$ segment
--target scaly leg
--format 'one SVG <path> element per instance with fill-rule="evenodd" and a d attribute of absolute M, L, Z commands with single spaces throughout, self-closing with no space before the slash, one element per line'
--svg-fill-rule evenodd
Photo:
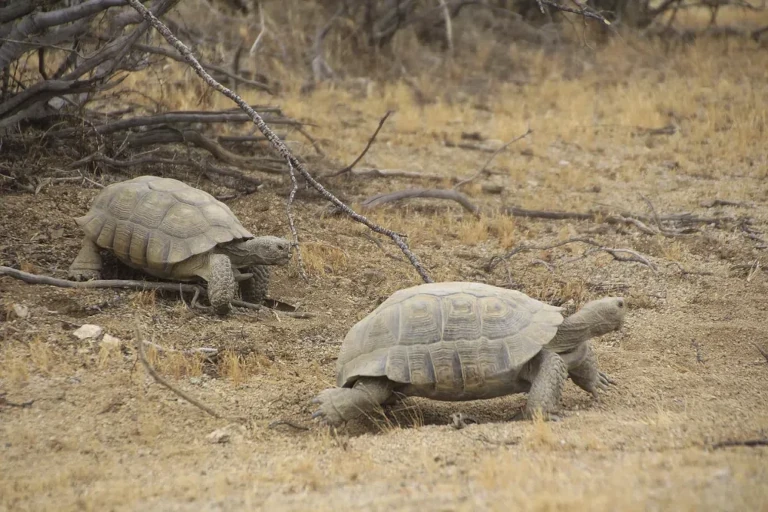
<path fill-rule="evenodd" d="M 79 252 L 75 259 L 68 269 L 68 274 L 69 278 L 78 281 L 96 279 L 100 279 L 100 272 L 102 268 L 102 260 L 100 255 L 98 246 L 88 238 L 84 238 Z"/>
<path fill-rule="evenodd" d="M 270 267 L 267 265 L 255 265 L 246 270 L 254 275 L 251 278 L 240 282 L 241 295 L 243 300 L 255 304 L 263 304 L 267 297 L 270 275 Z"/>
<path fill-rule="evenodd" d="M 568 373 L 573 382 L 579 387 L 592 395 L 595 400 L 599 401 L 598 390 L 608 391 L 609 385 L 616 383 L 605 374 L 599 370 L 594 352 L 589 344 L 585 344 L 585 353 L 581 361 L 578 365 L 569 368 Z"/>
<path fill-rule="evenodd" d="M 544 348 L 532 361 L 531 373 L 533 377 L 525 408 L 517 416 L 526 419 L 531 419 L 537 411 L 546 419 L 558 419 L 556 413 L 560 407 L 563 388 L 568 375 L 566 364 L 559 355 Z"/>
<path fill-rule="evenodd" d="M 225 314 L 229 312 L 235 293 L 235 281 L 234 274 L 229 257 L 222 254 L 212 254 L 209 261 L 210 269 L 210 278 L 208 282 L 208 295 L 210 304 L 218 314 Z"/>
<path fill-rule="evenodd" d="M 353 388 L 332 388 L 323 390 L 310 402 L 320 404 L 320 408 L 312 415 L 312 419 L 317 418 L 328 425 L 335 426 L 369 412 L 385 402 L 392 396 L 393 382 L 383 378 L 362 378 L 355 382 Z"/>

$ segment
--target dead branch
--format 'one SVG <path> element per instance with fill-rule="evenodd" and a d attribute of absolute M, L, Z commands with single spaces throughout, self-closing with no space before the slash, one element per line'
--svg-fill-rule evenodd
<path fill-rule="evenodd" d="M 392 110 L 388 110 L 385 114 L 380 120 L 378 125 L 372 136 L 369 139 L 364 149 L 356 159 L 352 163 L 345 167 L 340 170 L 333 173 L 327 174 L 322 177 L 334 177 L 348 172 L 352 170 L 357 163 L 363 158 L 368 151 L 372 145 L 375 139 L 388 117 L 392 114 Z"/>
<path fill-rule="evenodd" d="M 266 124 L 262 117 L 245 102 L 242 98 L 213 79 L 202 67 L 187 46 L 175 37 L 165 25 L 161 22 L 137 0 L 127 0 L 170 44 L 174 46 L 202 79 L 210 86 L 236 103 L 241 109 L 245 111 L 277 151 L 303 176 L 306 181 L 322 195 L 356 221 L 362 223 L 374 231 L 390 237 L 393 241 L 403 252 L 425 282 L 429 283 L 433 281 L 416 256 L 412 252 L 399 234 L 373 223 L 363 216 L 355 212 L 326 189 L 310 175 L 304 166 Z"/>
<path fill-rule="evenodd" d="M 759 345 L 756 343 L 752 342 L 752 343 L 757 349 L 767 362 L 768 362 L 768 352 Z"/>
<path fill-rule="evenodd" d="M 127 160 L 117 160 L 106 156 L 97 152 L 70 164 L 66 167 L 72 168 L 76 168 L 92 161 L 105 163 L 114 167 L 123 168 L 139 165 L 155 165 L 160 164 L 190 166 L 203 169 L 207 173 L 220 175 L 234 178 L 254 186 L 258 189 L 263 184 L 262 180 L 244 174 L 238 170 L 216 167 L 210 164 L 189 160 L 170 158 L 148 157 L 140 157 Z"/>
<path fill-rule="evenodd" d="M 467 196 L 453 189 L 410 189 L 396 192 L 378 194 L 367 199 L 361 203 L 361 207 L 366 210 L 370 210 L 387 203 L 390 203 L 406 199 L 419 198 L 428 198 L 450 200 L 457 202 L 465 209 L 477 217 L 480 217 L 480 208 L 470 201 Z"/>
<path fill-rule="evenodd" d="M 257 304 L 255 304 L 236 299 L 231 301 L 233 306 L 262 311 L 271 311 L 276 315 L 280 314 L 288 317 L 300 319 L 307 319 L 314 318 L 315 314 L 308 312 L 303 312 L 278 310 Z"/>
<path fill-rule="evenodd" d="M 181 350 L 169 348 L 167 348 L 153 342 L 147 341 L 145 339 L 144 344 L 151 346 L 160 352 L 167 352 L 180 353 L 189 356 L 202 355 L 208 358 L 218 355 L 218 349 L 213 348 L 209 347 L 202 347 L 198 348 Z"/>
<path fill-rule="evenodd" d="M 714 444 L 713 447 L 715 449 L 727 447 L 735 447 L 740 446 L 749 447 L 768 446 L 768 439 L 762 438 L 764 439 L 738 440 L 734 440 L 722 441 Z"/>
<path fill-rule="evenodd" d="M 192 284 L 128 280 L 109 280 L 73 281 L 41 275 L 32 274 L 4 266 L 0 266 L 0 276 L 6 275 L 30 284 L 36 284 L 67 288 L 89 289 L 118 288 L 141 290 L 156 290 L 183 293 L 193 293 L 193 306 L 199 296 L 207 296 L 207 291 L 203 286 Z M 268 307 L 239 300 L 233 300 L 231 305 L 255 310 L 270 309 Z M 310 313 L 305 313 L 285 311 L 279 313 L 296 318 L 310 318 L 314 316 Z M 247 275 L 241 275 L 238 280 L 242 280 Z"/>
<path fill-rule="evenodd" d="M 292 187 L 286 204 L 287 216 L 289 221 L 289 225 L 293 238 L 294 243 L 296 247 L 296 252 L 299 270 L 300 275 L 305 282 L 310 282 L 304 268 L 300 247 L 298 235 L 295 225 L 292 211 L 292 207 L 298 187 L 298 183 L 292 166 L 291 166 L 289 161 L 289 171 Z"/>
<path fill-rule="evenodd" d="M 485 272 L 492 272 L 498 264 L 509 259 L 519 253 L 525 251 L 548 250 L 572 243 L 583 243 L 594 247 L 596 251 L 606 252 L 612 256 L 615 260 L 623 262 L 637 262 L 649 267 L 654 274 L 657 270 L 656 266 L 645 256 L 634 250 L 622 248 L 613 248 L 607 247 L 592 239 L 580 237 L 574 237 L 551 244 L 545 245 L 521 245 L 514 248 L 503 255 L 491 257 L 484 267 Z M 628 254 L 629 256 L 621 256 L 621 254 Z"/>
<path fill-rule="evenodd" d="M 524 134 L 514 138 L 497 149 L 487 160 L 478 172 L 474 175 L 460 181 L 453 186 L 454 190 L 458 190 L 462 186 L 471 182 L 485 173 L 488 166 L 495 157 L 502 151 L 512 144 L 526 137 L 532 133 L 532 131 L 529 127 Z"/>
<path fill-rule="evenodd" d="M 95 127 L 95 132 L 99 134 L 104 135 L 131 129 L 180 123 L 221 123 L 244 122 L 250 121 L 249 117 L 242 112 L 230 111 L 188 111 L 186 112 L 169 112 L 155 115 L 135 117 L 116 121 Z M 265 113 L 276 113 L 281 117 L 269 118 L 270 123 L 296 126 L 302 124 L 297 121 L 282 117 L 279 107 L 261 106 L 254 105 L 253 108 Z M 49 133 L 50 136 L 61 137 L 67 137 L 76 136 L 80 130 L 73 128 L 56 130 Z"/>
<path fill-rule="evenodd" d="M 226 149 L 216 142 L 195 130 L 156 129 L 145 133 L 131 133 L 126 140 L 128 147 L 136 148 L 156 144 L 179 143 L 188 143 L 205 150 L 218 160 L 227 164 L 243 168 L 251 169 L 270 174 L 284 174 L 285 170 L 267 165 L 264 163 L 282 163 L 283 160 L 264 158 L 253 158 L 241 156 Z"/>
<path fill-rule="evenodd" d="M 165 387 L 184 400 L 200 409 L 213 417 L 221 419 L 223 416 L 212 409 L 173 386 L 160 376 L 147 360 L 144 347 L 144 343 L 138 323 L 134 327 L 135 332 L 136 344 L 140 361 L 147 371 L 153 378 L 156 382 Z"/>
<path fill-rule="evenodd" d="M 705 208 L 710 208 L 720 206 L 729 206 L 751 208 L 756 206 L 752 203 L 744 202 L 718 199 L 712 199 L 714 200 L 704 201 L 699 204 Z"/>
<path fill-rule="evenodd" d="M 275 93 L 268 85 L 242 76 L 231 72 L 220 66 L 204 63 L 200 63 L 203 67 L 211 72 L 218 73 L 230 79 L 239 84 L 249 85 L 256 88 L 264 91 L 271 95 L 275 95 Z M 134 47 L 137 50 L 152 54 L 164 56 L 179 62 L 185 63 L 184 59 L 169 49 L 141 44 L 135 44 Z"/>

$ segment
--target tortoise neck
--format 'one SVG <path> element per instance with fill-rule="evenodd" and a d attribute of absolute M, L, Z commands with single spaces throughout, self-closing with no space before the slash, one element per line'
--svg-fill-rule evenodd
<path fill-rule="evenodd" d="M 546 346 L 558 353 L 571 351 L 592 337 L 592 332 L 590 320 L 590 316 L 588 312 L 580 311 L 568 317 L 567 317 L 559 327 L 556 335 Z"/>

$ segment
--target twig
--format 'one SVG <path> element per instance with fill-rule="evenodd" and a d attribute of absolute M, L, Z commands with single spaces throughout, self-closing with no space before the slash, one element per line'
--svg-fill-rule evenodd
<path fill-rule="evenodd" d="M 300 319 L 308 319 L 316 317 L 313 313 L 307 312 L 285 311 L 277 311 L 271 308 L 257 304 L 255 304 L 235 299 L 231 301 L 232 306 L 243 307 L 249 309 L 260 310 L 266 310 L 271 311 L 275 314 L 279 314 L 288 317 Z"/>
<path fill-rule="evenodd" d="M 291 180 L 292 186 L 286 205 L 287 214 L 289 222 L 289 226 L 292 234 L 296 250 L 299 272 L 300 276 L 308 284 L 309 280 L 305 270 L 302 258 L 297 230 L 296 231 L 292 210 L 292 205 L 295 198 L 295 195 L 298 189 L 298 185 L 293 168 L 289 160 L 288 162 L 290 178 Z"/>
<path fill-rule="evenodd" d="M 488 166 L 495 157 L 502 151 L 512 144 L 524 138 L 533 133 L 529 127 L 524 134 L 518 136 L 504 144 L 495 151 L 487 160 L 480 170 L 474 175 L 458 182 L 452 189 L 457 190 L 462 186 L 474 180 L 485 173 Z"/>
<path fill-rule="evenodd" d="M 0 266 L 0 275 L 6 275 L 23 281 L 30 284 L 39 284 L 67 288 L 122 288 L 144 290 L 157 290 L 179 292 L 199 293 L 206 294 L 205 290 L 200 286 L 192 284 L 170 283 L 130 280 L 95 280 L 78 282 L 55 278 L 48 276 L 32 274 L 8 267 Z"/>
<path fill-rule="evenodd" d="M 381 242 L 367 232 L 361 234 L 365 237 L 372 242 L 388 257 L 396 261 L 408 263 L 405 259 L 391 254 L 385 249 Z"/>
<path fill-rule="evenodd" d="M 766 362 L 768 362 L 768 351 L 767 351 L 757 344 L 753 342 L 752 343 L 757 349 L 764 358 L 765 358 Z"/>
<path fill-rule="evenodd" d="M 259 44 L 266 31 L 266 24 L 265 24 L 263 11 L 261 3 L 258 4 L 260 23 L 261 29 L 257 37 L 249 51 L 249 53 L 251 56 L 255 54 Z"/>
<path fill-rule="evenodd" d="M 369 150 L 388 117 L 394 112 L 390 110 L 385 113 L 385 114 L 380 120 L 376 129 L 368 141 L 363 151 L 352 163 L 338 171 L 324 176 L 322 177 L 334 177 L 351 171 L 354 167 L 365 155 Z"/>
<path fill-rule="evenodd" d="M 655 265 L 643 255 L 633 250 L 622 248 L 610 248 L 588 238 L 575 237 L 544 246 L 533 245 L 522 245 L 514 248 L 505 254 L 500 256 L 494 256 L 488 261 L 484 267 L 486 272 L 490 272 L 500 263 L 523 251 L 540 250 L 547 250 L 573 243 L 583 243 L 595 247 L 597 251 L 605 252 L 611 255 L 615 260 L 623 262 L 639 262 L 648 267 L 655 273 L 657 270 Z M 625 257 L 618 255 L 623 253 L 631 256 Z"/>
<path fill-rule="evenodd" d="M 373 223 L 363 216 L 358 214 L 327 190 L 311 176 L 304 166 L 266 124 L 260 115 L 254 110 L 240 97 L 213 79 L 201 66 L 187 46 L 175 37 L 165 25 L 161 22 L 137 0 L 127 0 L 131 6 L 135 9 L 171 44 L 183 55 L 185 59 L 195 71 L 207 84 L 233 101 L 248 115 L 273 146 L 304 178 L 311 185 L 322 195 L 356 221 L 365 225 L 374 231 L 388 236 L 403 252 L 425 282 L 429 283 L 434 282 L 424 268 L 416 256 L 410 250 L 401 235 L 390 230 Z"/>
<path fill-rule="evenodd" d="M 221 415 L 180 390 L 177 389 L 163 379 L 149 363 L 146 358 L 144 347 L 144 342 L 142 338 L 138 323 L 134 327 L 139 358 L 142 364 L 155 381 L 168 389 L 183 399 L 207 413 L 213 417 L 221 419 Z"/>
<path fill-rule="evenodd" d="M 406 199 L 417 198 L 428 198 L 450 200 L 458 202 L 461 206 L 474 215 L 479 218 L 480 216 L 480 208 L 470 201 L 467 196 L 453 189 L 410 189 L 401 191 L 380 194 L 370 197 L 361 203 L 362 208 L 368 210 L 373 209 L 381 205 Z"/>
<path fill-rule="evenodd" d="M 740 446 L 751 447 L 768 446 L 768 439 L 764 438 L 763 439 L 741 440 L 734 440 L 722 441 L 714 444 L 713 447 L 715 449 L 726 447 L 735 447 Z"/>
<path fill-rule="evenodd" d="M 199 295 L 207 296 L 206 290 L 201 286 L 193 284 L 155 282 L 149 281 L 125 280 L 95 280 L 79 282 L 32 274 L 8 267 L 0 266 L 0 276 L 5 275 L 18 279 L 30 284 L 40 284 L 66 288 L 122 288 L 142 290 L 156 290 L 194 293 L 193 306 Z M 271 308 L 238 300 L 231 300 L 232 305 L 252 309 L 269 309 Z M 279 312 L 289 317 L 300 318 L 313 318 L 313 314 L 285 311 Z"/>
<path fill-rule="evenodd" d="M 153 342 L 147 341 L 145 339 L 144 343 L 151 346 L 157 350 L 161 352 L 169 352 L 180 353 L 186 355 L 195 355 L 200 354 L 206 357 L 213 357 L 218 355 L 218 349 L 209 347 L 202 347 L 198 348 L 181 350 L 169 348 L 164 347 Z"/>
<path fill-rule="evenodd" d="M 450 11 L 447 5 L 445 0 L 439 0 L 440 4 L 442 8 L 445 22 L 446 30 L 446 40 L 448 47 L 450 56 L 453 56 L 454 51 L 453 38 L 453 32 L 452 27 L 451 16 Z"/>

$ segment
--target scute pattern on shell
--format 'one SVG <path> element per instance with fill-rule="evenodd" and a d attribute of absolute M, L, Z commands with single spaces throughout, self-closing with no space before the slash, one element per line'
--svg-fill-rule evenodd
<path fill-rule="evenodd" d="M 144 176 L 111 185 L 102 190 L 85 216 L 75 219 L 87 236 L 100 247 L 111 250 L 121 259 L 143 268 L 163 270 L 194 255 L 203 253 L 222 243 L 253 238 L 253 234 L 246 230 L 228 207 L 207 193 L 174 179 L 151 176 Z"/>
<path fill-rule="evenodd" d="M 395 382 L 417 386 L 432 386 L 446 390 L 477 390 L 504 373 L 518 369 L 538 353 L 554 336 L 563 320 L 562 308 L 546 304 L 517 291 L 476 283 L 443 282 L 417 286 L 397 291 L 369 315 L 351 328 L 342 345 L 337 365 L 337 382 L 339 386 L 349 385 L 360 376 L 374 377 L 384 376 Z"/>

